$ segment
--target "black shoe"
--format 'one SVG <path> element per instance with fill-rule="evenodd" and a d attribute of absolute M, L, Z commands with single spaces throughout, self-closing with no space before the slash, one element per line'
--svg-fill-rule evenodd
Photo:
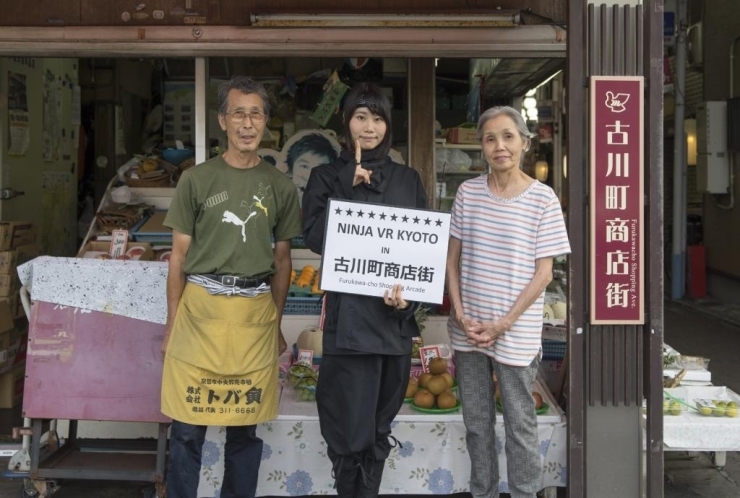
<path fill-rule="evenodd" d="M 371 467 L 364 469 L 364 476 L 359 476 L 355 496 L 358 498 L 377 498 L 379 495 L 379 491 L 381 484 L 383 471 L 385 464 L 385 460 L 381 460 L 377 461 L 373 461 Z"/>
<path fill-rule="evenodd" d="M 360 472 L 360 465 L 353 457 L 339 457 L 334 463 L 332 471 L 332 475 L 335 480 L 335 488 L 337 492 L 337 496 L 341 498 L 356 498 L 355 492 Z"/>

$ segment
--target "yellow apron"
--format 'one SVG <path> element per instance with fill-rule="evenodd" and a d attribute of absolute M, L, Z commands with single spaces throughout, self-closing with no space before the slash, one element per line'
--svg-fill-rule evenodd
<path fill-rule="evenodd" d="M 271 293 L 267 292 L 252 298 L 237 296 L 211 295 L 203 288 L 195 284 L 187 283 L 182 296 L 165 356 L 162 382 L 161 407 L 163 413 L 175 420 L 196 425 L 236 426 L 257 424 L 276 418 L 278 409 L 278 333 L 277 312 Z"/>

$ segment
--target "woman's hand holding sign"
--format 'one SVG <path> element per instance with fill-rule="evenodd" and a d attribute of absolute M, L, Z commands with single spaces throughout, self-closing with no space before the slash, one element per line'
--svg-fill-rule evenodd
<path fill-rule="evenodd" d="M 395 284 L 390 292 L 386 290 L 383 297 L 385 304 L 393 307 L 397 310 L 405 310 L 410 304 L 406 301 L 402 297 L 403 284 Z"/>
<path fill-rule="evenodd" d="M 370 177 L 373 172 L 362 167 L 361 162 L 361 155 L 362 151 L 360 141 L 356 139 L 355 144 L 355 153 L 356 167 L 354 179 L 353 183 L 353 187 L 358 185 L 362 183 L 370 184 Z"/>

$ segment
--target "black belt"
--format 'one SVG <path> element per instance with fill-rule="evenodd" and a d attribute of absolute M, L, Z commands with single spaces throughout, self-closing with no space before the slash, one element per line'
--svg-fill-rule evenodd
<path fill-rule="evenodd" d="M 255 288 L 265 284 L 270 285 L 270 276 L 255 278 L 247 278 L 228 275 L 206 274 L 200 274 L 206 278 L 230 287 L 249 288 Z"/>

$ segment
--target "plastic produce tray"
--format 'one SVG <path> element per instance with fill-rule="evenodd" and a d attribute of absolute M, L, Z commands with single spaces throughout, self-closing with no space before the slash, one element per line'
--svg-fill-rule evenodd
<path fill-rule="evenodd" d="M 321 315 L 322 301 L 321 297 L 294 297 L 288 296 L 286 302 L 283 313 L 286 315 Z"/>
<path fill-rule="evenodd" d="M 567 342 L 550 340 L 546 339 L 542 341 L 543 359 L 554 360 L 563 359 L 565 355 L 567 347 Z"/>

